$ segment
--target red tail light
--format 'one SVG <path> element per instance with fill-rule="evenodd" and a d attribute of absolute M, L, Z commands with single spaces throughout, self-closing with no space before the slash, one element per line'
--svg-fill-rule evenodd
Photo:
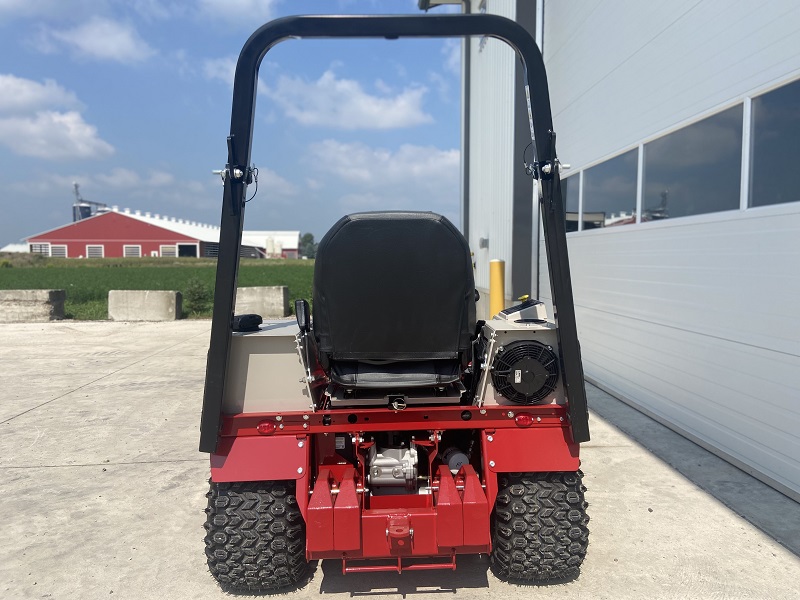
<path fill-rule="evenodd" d="M 529 414 L 524 413 L 520 413 L 515 416 L 515 422 L 517 426 L 522 427 L 528 427 L 532 425 L 534 420 L 532 416 Z"/>
<path fill-rule="evenodd" d="M 276 430 L 276 426 L 273 422 L 265 420 L 259 423 L 256 428 L 259 434 L 266 435 L 273 434 Z"/>

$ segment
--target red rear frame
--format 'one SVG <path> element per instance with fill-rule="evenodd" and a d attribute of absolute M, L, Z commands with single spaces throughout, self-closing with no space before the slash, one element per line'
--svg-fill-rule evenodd
<path fill-rule="evenodd" d="M 579 445 L 572 440 L 566 407 L 557 405 L 511 407 L 491 406 L 486 407 L 460 406 L 411 407 L 398 412 L 386 408 L 305 412 L 242 414 L 224 417 L 218 451 L 211 455 L 211 475 L 214 482 L 277 480 L 296 480 L 296 498 L 306 525 L 306 555 L 308 559 L 343 558 L 343 571 L 454 568 L 455 555 L 491 552 L 490 520 L 498 488 L 498 473 L 512 472 L 576 471 L 579 467 Z M 364 442 L 365 434 L 389 431 L 424 431 L 431 435 L 414 443 L 429 448 L 429 493 L 381 496 L 364 493 L 366 477 L 363 453 L 373 442 Z M 452 430 L 473 430 L 480 438 L 480 452 L 454 476 L 446 466 L 434 465 L 441 433 Z M 344 464 L 331 448 L 335 433 L 349 435 L 354 442 L 358 464 Z M 390 559 L 389 565 L 353 566 L 347 562 L 360 559 Z M 274 433 L 260 434 L 256 426 L 266 420 L 275 424 Z M 442 556 L 437 562 L 411 562 L 407 560 Z"/>

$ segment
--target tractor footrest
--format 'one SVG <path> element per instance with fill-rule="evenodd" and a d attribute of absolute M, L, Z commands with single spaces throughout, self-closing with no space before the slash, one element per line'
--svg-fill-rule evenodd
<path fill-rule="evenodd" d="M 456 570 L 456 553 L 452 552 L 448 562 L 411 562 L 403 563 L 403 558 L 398 556 L 395 563 L 387 564 L 374 564 L 374 560 L 370 560 L 368 565 L 348 565 L 348 560 L 346 556 L 342 556 L 342 574 L 365 572 L 395 572 L 399 574 L 405 571 L 430 570 Z M 406 561 L 410 560 L 406 557 Z"/>

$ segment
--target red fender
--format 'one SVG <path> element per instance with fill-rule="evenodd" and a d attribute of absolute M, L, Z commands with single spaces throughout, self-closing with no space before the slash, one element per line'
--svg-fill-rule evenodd
<path fill-rule="evenodd" d="M 301 480 L 306 478 L 309 466 L 309 445 L 307 436 L 279 435 L 277 436 L 256 436 L 224 437 L 220 439 L 216 453 L 210 454 L 211 478 L 213 482 L 261 481 L 280 480 Z"/>

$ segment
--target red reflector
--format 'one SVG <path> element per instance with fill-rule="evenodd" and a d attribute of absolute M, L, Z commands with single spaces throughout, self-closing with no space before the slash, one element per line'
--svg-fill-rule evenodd
<path fill-rule="evenodd" d="M 528 427 L 532 425 L 533 421 L 533 417 L 528 414 L 523 413 L 516 415 L 515 420 L 516 425 L 522 427 Z"/>
<path fill-rule="evenodd" d="M 270 421 L 261 421 L 257 426 L 257 430 L 259 434 L 267 435 L 272 434 L 276 431 L 276 427 L 274 423 Z"/>

